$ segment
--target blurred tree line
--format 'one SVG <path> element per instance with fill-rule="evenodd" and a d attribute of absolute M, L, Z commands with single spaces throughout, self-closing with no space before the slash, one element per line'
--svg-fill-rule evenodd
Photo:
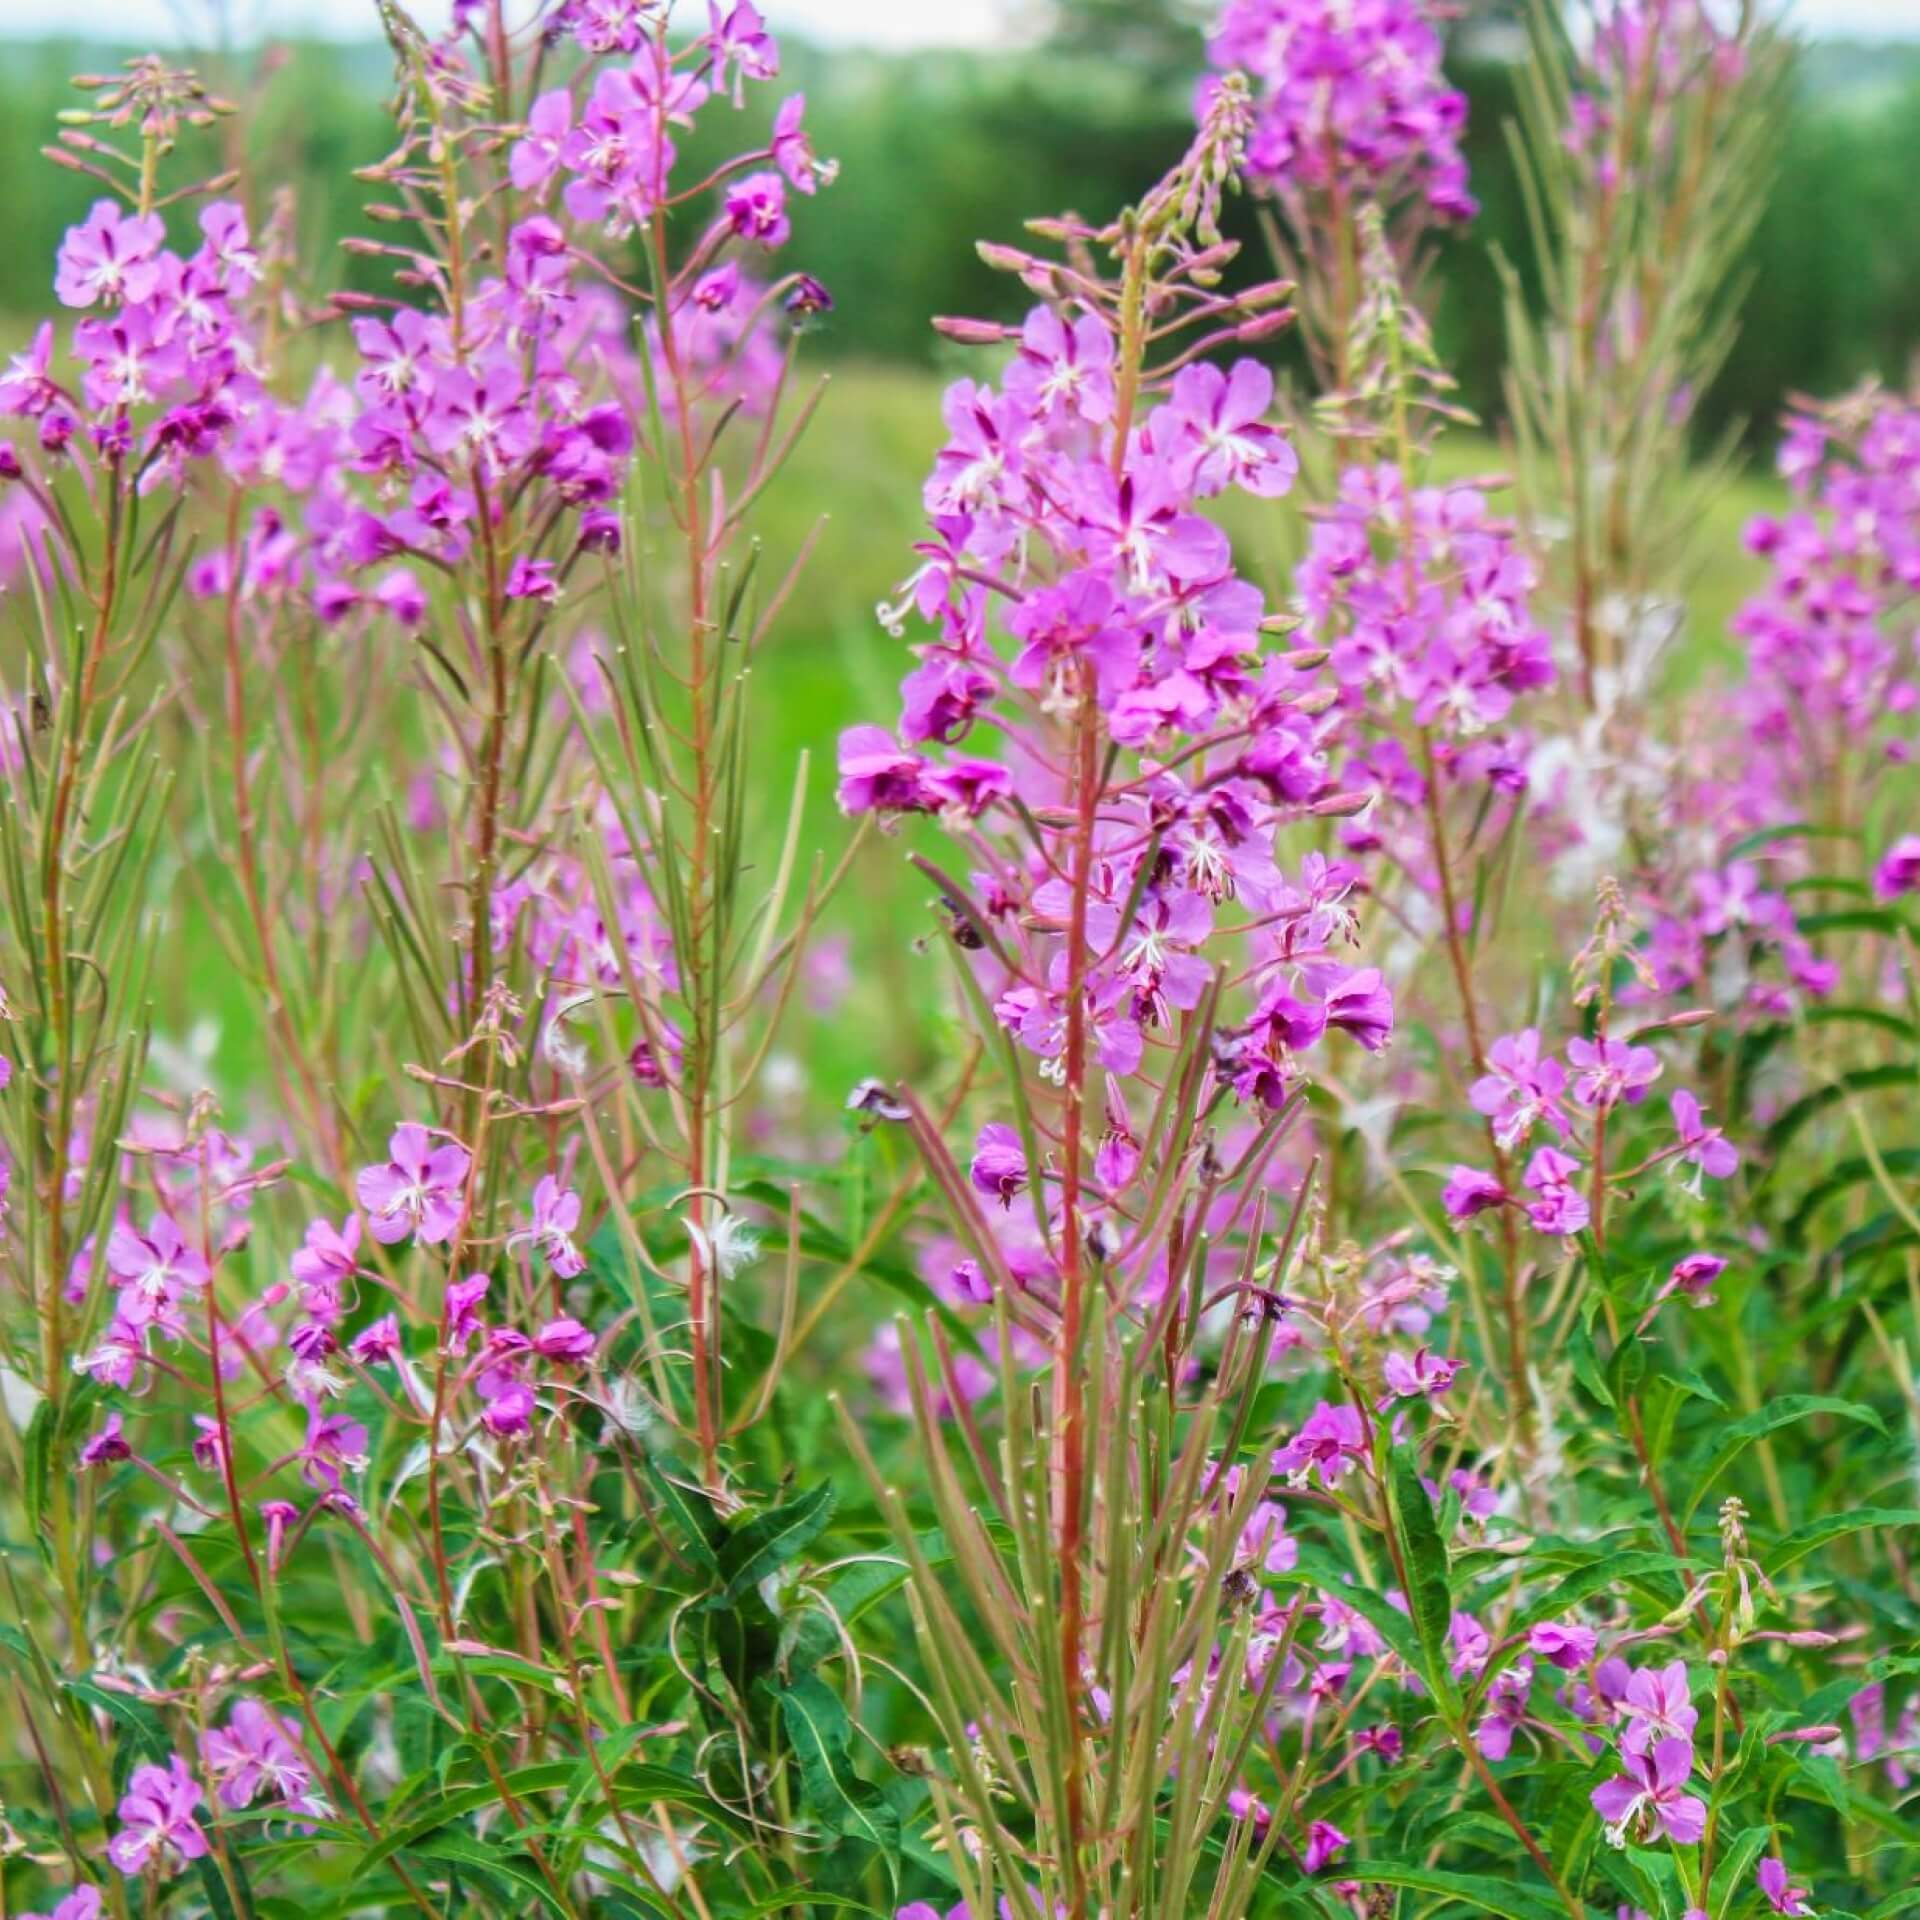
<path fill-rule="evenodd" d="M 1104 216 L 1155 175 L 1184 145 L 1199 37 L 1176 18 L 1156 30 L 1136 0 L 1068 0 L 1050 46 L 997 55 L 835 53 L 787 42 L 786 85 L 804 87 L 816 151 L 842 162 L 841 183 L 815 201 L 796 203 L 794 252 L 836 295 L 821 344 L 831 352 L 899 361 L 937 360 L 929 313 L 1014 313 L 1019 290 L 978 262 L 975 237 L 1015 240 L 1028 213 L 1069 209 Z M 1741 417 L 1763 431 L 1789 392 L 1829 392 L 1869 372 L 1901 378 L 1920 325 L 1920 59 L 1851 55 L 1878 87 L 1821 84 L 1849 55 L 1823 48 L 1803 64 L 1766 210 L 1751 243 L 1740 337 L 1701 416 L 1704 430 Z M 238 124 L 258 188 L 291 187 L 302 261 L 317 285 L 385 286 L 380 264 L 341 255 L 341 235 L 371 231 L 352 170 L 385 154 L 389 58 L 380 44 L 297 43 L 237 62 L 201 61 L 213 82 L 246 108 Z M 110 66 L 122 52 L 89 41 L 16 42 L 0 65 L 0 177 L 11 242 L 0 254 L 0 310 L 14 339 L 47 302 L 53 251 L 98 188 L 40 159 L 74 72 Z M 1441 241 L 1435 326 L 1468 405 L 1497 416 L 1502 346 L 1494 247 L 1525 265 L 1528 248 L 1504 132 L 1517 76 L 1500 59 L 1461 60 L 1455 76 L 1472 100 L 1469 155 L 1483 216 L 1469 234 Z M 739 148 L 739 126 L 706 125 L 691 143 L 716 157 Z M 231 157 L 208 135 L 203 159 L 210 173 Z M 1244 206 L 1238 214 L 1258 257 L 1259 238 Z"/>

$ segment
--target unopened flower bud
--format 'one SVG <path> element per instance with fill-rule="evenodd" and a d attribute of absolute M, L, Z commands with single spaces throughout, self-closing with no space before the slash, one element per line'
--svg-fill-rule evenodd
<path fill-rule="evenodd" d="M 1293 321 L 1295 315 L 1292 307 L 1284 307 L 1276 311 L 1255 316 L 1241 323 L 1234 331 L 1234 338 L 1239 344 L 1252 343 L 1280 332 Z"/>
<path fill-rule="evenodd" d="M 961 316 L 936 316 L 932 323 L 936 331 L 945 337 L 967 345 L 989 345 L 996 344 L 1009 337 L 1010 330 L 998 323 Z"/>
<path fill-rule="evenodd" d="M 1347 791 L 1328 796 L 1313 803 L 1308 810 L 1317 817 L 1349 817 L 1364 811 L 1372 802 L 1375 796 L 1369 791 Z"/>
<path fill-rule="evenodd" d="M 1032 256 L 1021 250 L 997 243 L 982 241 L 976 244 L 978 255 L 987 266 L 997 271 L 1020 273 L 1037 264 Z"/>

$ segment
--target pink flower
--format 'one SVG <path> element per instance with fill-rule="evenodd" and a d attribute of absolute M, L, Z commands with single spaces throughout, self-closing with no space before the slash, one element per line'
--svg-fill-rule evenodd
<path fill-rule="evenodd" d="M 89 1884 L 82 1884 L 58 1901 L 49 1915 L 27 1913 L 19 1916 L 19 1920 L 99 1920 L 102 1912 L 102 1897 L 98 1889 Z"/>
<path fill-rule="evenodd" d="M 426 1245 L 444 1243 L 458 1231 L 464 1212 L 464 1186 L 472 1159 L 463 1146 L 449 1140 L 435 1146 L 426 1127 L 405 1122 L 389 1136 L 389 1162 L 360 1170 L 356 1184 L 357 1197 L 367 1212 L 372 1236 L 383 1244 L 395 1244 L 411 1237 Z"/>
<path fill-rule="evenodd" d="M 401 306 L 386 320 L 372 315 L 355 319 L 352 330 L 362 363 L 355 376 L 355 389 L 370 406 L 377 408 L 420 392 L 424 381 L 423 363 L 430 358 L 434 344 L 434 323 L 416 309 Z"/>
<path fill-rule="evenodd" d="M 364 1467 L 367 1461 L 368 1435 L 365 1426 L 341 1414 L 323 1414 L 317 1406 L 308 1408 L 308 1432 L 300 1453 L 303 1477 L 310 1486 L 339 1493 L 345 1473 Z"/>
<path fill-rule="evenodd" d="M 864 725 L 844 730 L 839 740 L 839 805 L 849 815 L 872 811 L 925 811 L 928 804 L 921 787 L 926 764 L 920 757 L 902 749 L 888 732 L 876 726 Z"/>
<path fill-rule="evenodd" d="M 1326 1026 L 1350 1034 L 1367 1052 L 1378 1053 L 1386 1046 L 1393 1032 L 1393 1000 L 1380 969 L 1369 968 L 1343 971 L 1335 984 L 1323 985 Z"/>
<path fill-rule="evenodd" d="M 308 1310 L 313 1311 L 312 1296 L 318 1294 L 335 1301 L 346 1284 L 357 1271 L 357 1251 L 361 1236 L 360 1216 L 352 1215 L 338 1231 L 327 1220 L 316 1218 L 309 1223 L 303 1246 L 293 1254 L 289 1265 L 292 1275 L 308 1293 Z"/>
<path fill-rule="evenodd" d="M 102 302 L 144 302 L 158 285 L 159 267 L 156 257 L 166 240 L 164 223 L 158 215 L 126 215 L 115 201 L 97 200 L 84 224 L 68 230 L 59 252 L 54 293 L 69 308 L 87 308 Z"/>
<path fill-rule="evenodd" d="M 1597 1636 L 1592 1629 L 1566 1622 L 1543 1622 L 1529 1632 L 1528 1643 L 1530 1651 L 1564 1671 L 1574 1671 L 1589 1664 L 1596 1650 Z"/>
<path fill-rule="evenodd" d="M 533 1338 L 533 1349 L 544 1357 L 572 1364 L 583 1364 L 593 1356 L 597 1343 L 591 1331 L 576 1320 L 568 1317 L 560 1317 L 543 1325 Z"/>
<path fill-rule="evenodd" d="M 1474 1616 L 1457 1610 L 1450 1620 L 1449 1637 L 1453 1650 L 1450 1660 L 1451 1670 L 1457 1678 L 1466 1678 L 1477 1674 L 1483 1669 L 1492 1650 L 1492 1637 Z"/>
<path fill-rule="evenodd" d="M 1623 1757 L 1628 1771 L 1592 1790 L 1591 1802 L 1604 1821 L 1615 1844 L 1622 1844 L 1630 1831 L 1643 1841 L 1661 1830 L 1675 1845 L 1695 1845 L 1704 1831 L 1707 1813 L 1705 1801 L 1685 1791 L 1692 1773 L 1694 1756 L 1691 1742 L 1684 1738 L 1661 1739 L 1651 1752 L 1629 1753 Z"/>
<path fill-rule="evenodd" d="M 536 1405 L 533 1391 L 526 1383 L 516 1380 L 507 1383 L 485 1402 L 482 1418 L 489 1431 L 501 1438 L 515 1437 L 528 1431 Z"/>
<path fill-rule="evenodd" d="M 1523 1660 L 1496 1673 L 1487 1690 L 1485 1715 L 1476 1725 L 1474 1737 L 1481 1754 L 1490 1761 L 1504 1761 L 1510 1754 L 1514 1735 L 1525 1722 L 1532 1680 L 1531 1664 Z"/>
<path fill-rule="evenodd" d="M 1808 1888 L 1791 1884 L 1785 1862 L 1771 1855 L 1762 1859 L 1757 1868 L 1756 1877 L 1760 1891 L 1774 1911 L 1792 1920 L 1812 1914 L 1814 1910 L 1808 1900 Z"/>
<path fill-rule="evenodd" d="M 1307 1874 L 1314 1874 L 1338 1856 L 1350 1844 L 1350 1837 L 1331 1823 L 1323 1820 L 1316 1820 L 1310 1826 L 1307 1843 L 1302 1855 L 1302 1867 Z"/>
<path fill-rule="evenodd" d="M 13 355 L 0 375 L 0 413 L 34 419 L 47 413 L 59 400 L 59 388 L 51 373 L 54 338 L 54 325 L 49 321 L 40 324 L 29 347 Z"/>
<path fill-rule="evenodd" d="M 1458 140 L 1466 118 L 1466 98 L 1445 83 L 1443 45 L 1428 8 L 1411 0 L 1392 0 L 1356 7 L 1325 0 L 1230 0 L 1209 41 L 1209 59 L 1216 71 L 1243 70 L 1255 85 L 1255 123 L 1248 142 L 1247 173 L 1256 187 L 1287 197 L 1337 188 L 1391 205 L 1411 201 L 1443 221 L 1470 218 L 1475 209 Z"/>
<path fill-rule="evenodd" d="M 226 1729 L 208 1729 L 201 1739 L 202 1760 L 215 1782 L 215 1794 L 222 1805 L 234 1809 L 249 1807 L 262 1790 L 284 1800 L 302 1800 L 312 1791 L 312 1772 L 301 1750 L 299 1722 L 275 1714 L 256 1699 L 236 1701 Z"/>
<path fill-rule="evenodd" d="M 1256 1563 L 1269 1573 L 1281 1574 L 1298 1564 L 1299 1544 L 1286 1530 L 1285 1508 L 1277 1502 L 1262 1499 L 1254 1508 L 1240 1537 L 1236 1551 L 1236 1561 L 1243 1563 Z"/>
<path fill-rule="evenodd" d="M 1542 1146 L 1534 1151 L 1523 1176 L 1524 1186 L 1541 1197 L 1526 1207 L 1531 1224 L 1542 1233 L 1570 1236 L 1580 1233 L 1590 1222 L 1590 1203 L 1572 1184 L 1580 1169 L 1579 1161 L 1553 1147 Z"/>
<path fill-rule="evenodd" d="M 1662 1297 L 1676 1291 L 1688 1294 L 1698 1308 L 1712 1303 L 1713 1296 L 1708 1290 L 1729 1264 L 1725 1259 L 1702 1250 L 1686 1256 L 1674 1264 L 1667 1282 L 1661 1290 Z"/>
<path fill-rule="evenodd" d="M 488 1275 L 477 1273 L 447 1285 L 444 1300 L 445 1333 L 448 1346 L 453 1351 L 464 1352 L 473 1335 L 483 1325 L 480 1307 L 490 1285 Z"/>
<path fill-rule="evenodd" d="M 1357 1463 L 1365 1459 L 1365 1429 L 1359 1413 L 1353 1406 L 1321 1401 L 1307 1419 L 1296 1435 L 1273 1455 L 1272 1469 L 1303 1484 L 1316 1470 L 1323 1484 L 1332 1487 Z"/>
<path fill-rule="evenodd" d="M 277 1572 L 283 1561 L 288 1532 L 301 1518 L 299 1507 L 285 1500 L 270 1500 L 261 1504 L 259 1511 L 267 1536 L 267 1559 L 269 1572 Z"/>
<path fill-rule="evenodd" d="M 814 158 L 809 140 L 801 126 L 805 103 L 805 95 L 795 94 L 783 101 L 776 113 L 771 133 L 770 145 L 776 164 L 794 190 L 804 195 L 813 195 L 820 180 L 831 181 L 835 168 L 834 163 L 821 163 Z"/>
<path fill-rule="evenodd" d="M 147 307 L 123 307 L 109 318 L 85 320 L 74 328 L 73 353 L 86 367 L 84 390 L 88 405 L 101 410 L 153 405 L 167 395 L 183 372 L 186 354 L 170 328 Z"/>
<path fill-rule="evenodd" d="M 523 555 L 516 558 L 510 570 L 504 590 L 506 598 L 530 600 L 549 605 L 557 601 L 561 591 L 554 562 L 546 559 L 531 559 Z"/>
<path fill-rule="evenodd" d="M 978 818 L 993 802 L 1013 798 L 1014 782 L 1007 768 L 991 761 L 962 757 L 927 772 L 922 789 L 928 802 L 947 816 L 956 815 L 970 821 Z"/>
<path fill-rule="evenodd" d="M 1027 1185 L 1029 1174 L 1023 1145 L 1017 1130 L 1003 1123 L 989 1123 L 981 1128 L 970 1170 L 970 1178 L 975 1189 L 1010 1210 L 1013 1200 Z"/>
<path fill-rule="evenodd" d="M 353 1360 L 363 1366 L 396 1360 L 403 1351 L 397 1317 L 389 1313 L 371 1323 L 350 1341 L 348 1350 Z"/>
<path fill-rule="evenodd" d="M 1397 1399 L 1426 1397 L 1437 1398 L 1446 1392 L 1465 1363 L 1434 1354 L 1422 1345 L 1411 1357 L 1397 1349 L 1388 1353 L 1383 1364 L 1383 1376 L 1388 1390 L 1378 1403 L 1383 1411 Z"/>
<path fill-rule="evenodd" d="M 1185 462 L 1193 484 L 1203 496 L 1218 493 L 1231 484 L 1263 498 L 1286 494 L 1298 472 L 1298 457 L 1279 431 L 1265 422 L 1272 403 L 1272 373 L 1257 361 L 1242 358 L 1228 373 L 1205 361 L 1185 368 L 1175 377 L 1169 403 L 1152 417 L 1154 435 L 1166 434 L 1175 458 Z"/>
<path fill-rule="evenodd" d="M 1450 1217 L 1459 1220 L 1507 1203 L 1510 1197 L 1497 1177 L 1465 1165 L 1455 1164 L 1442 1193 L 1443 1205 Z"/>
<path fill-rule="evenodd" d="M 1875 867 L 1872 881 L 1874 897 L 1884 905 L 1899 896 L 1920 890 L 1920 835 L 1908 834 L 1897 839 Z"/>
<path fill-rule="evenodd" d="M 1511 1151 L 1524 1142 L 1536 1125 L 1546 1124 L 1556 1136 L 1565 1136 L 1565 1113 L 1558 1101 L 1567 1080 L 1562 1066 L 1550 1055 L 1541 1057 L 1539 1032 L 1532 1028 L 1497 1038 L 1487 1052 L 1489 1073 L 1474 1082 L 1468 1093 L 1474 1109 L 1492 1121 L 1495 1138 L 1503 1150 Z"/>
<path fill-rule="evenodd" d="M 131 1458 L 131 1448 L 122 1435 L 122 1417 L 117 1411 L 107 1415 L 100 1428 L 81 1448 L 78 1456 L 80 1465 L 87 1468 L 121 1462 Z"/>
<path fill-rule="evenodd" d="M 206 1856 L 210 1847 L 195 1818 L 202 1802 L 202 1788 L 177 1753 L 165 1768 L 149 1764 L 136 1768 L 117 1810 L 121 1828 L 108 1845 L 109 1859 L 125 1875 L 132 1879 L 154 1870 L 162 1879 L 173 1877 L 186 1863 Z"/>
<path fill-rule="evenodd" d="M 1588 1108 L 1608 1108 L 1621 1101 L 1634 1105 L 1643 1099 L 1647 1088 L 1663 1069 L 1653 1049 L 1604 1038 L 1597 1042 L 1578 1037 L 1569 1041 L 1565 1052 L 1575 1071 L 1574 1098 Z"/>
<path fill-rule="evenodd" d="M 185 1239 L 171 1215 L 158 1213 L 143 1235 L 124 1222 L 116 1224 L 109 1237 L 105 1264 L 112 1282 L 123 1290 L 119 1311 L 133 1327 L 158 1324 L 176 1331 L 177 1309 L 184 1296 L 201 1290 L 210 1278 L 206 1261 Z"/>
<path fill-rule="evenodd" d="M 1020 350 L 1003 377 L 1004 391 L 1043 419 L 1059 414 L 1098 424 L 1111 419 L 1115 396 L 1112 372 L 1115 355 L 1113 334 L 1101 315 L 1083 311 L 1069 323 L 1048 306 L 1032 308 L 1022 326 Z"/>
<path fill-rule="evenodd" d="M 1709 1128 L 1704 1125 L 1701 1104 L 1691 1092 L 1681 1089 L 1671 1096 L 1670 1109 L 1682 1146 L 1681 1158 L 1696 1167 L 1699 1173 L 1718 1179 L 1730 1177 L 1739 1165 L 1739 1152 L 1727 1141 L 1719 1128 Z"/>
<path fill-rule="evenodd" d="M 530 1239 L 559 1278 L 572 1278 L 585 1271 L 586 1263 L 572 1237 L 580 1222 L 581 1202 L 578 1194 L 562 1187 L 554 1176 L 546 1175 L 537 1183 L 533 1197 L 530 1223 L 516 1238 Z"/>
<path fill-rule="evenodd" d="M 1690 1742 L 1699 1716 L 1691 1703 L 1688 1671 L 1684 1662 L 1677 1659 L 1665 1667 L 1636 1669 L 1627 1681 L 1619 1706 L 1630 1722 L 1620 1744 L 1628 1754 L 1643 1754 L 1657 1740 L 1667 1736 Z"/>
<path fill-rule="evenodd" d="M 524 193 L 540 192 L 561 164 L 561 154 L 572 124 L 571 100 L 566 88 L 541 93 L 528 112 L 525 136 L 515 144 L 509 161 L 512 186 Z"/>
<path fill-rule="evenodd" d="M 787 241 L 791 231 L 785 208 L 785 188 L 779 175 L 763 170 L 730 183 L 724 201 L 725 216 L 734 233 L 769 249 L 779 248 Z"/>
<path fill-rule="evenodd" d="M 218 1417 L 195 1413 L 194 1418 L 195 1434 L 191 1444 L 191 1453 L 197 1468 L 206 1473 L 224 1473 L 227 1456 L 225 1434 Z"/>
<path fill-rule="evenodd" d="M 712 85 L 717 93 L 726 93 L 731 75 L 733 105 L 742 106 L 742 80 L 762 80 L 776 76 L 780 68 L 777 44 L 765 30 L 764 18 L 750 0 L 739 0 L 723 13 L 718 0 L 709 0 L 709 30 L 706 37 L 712 60 Z"/>
<path fill-rule="evenodd" d="M 536 429 L 533 412 L 527 404 L 522 379 L 514 365 L 498 359 L 480 363 L 478 374 L 458 365 L 436 373 L 426 425 L 427 442 L 437 453 L 462 457 L 484 471 L 495 471 L 520 459 L 535 445 Z"/>

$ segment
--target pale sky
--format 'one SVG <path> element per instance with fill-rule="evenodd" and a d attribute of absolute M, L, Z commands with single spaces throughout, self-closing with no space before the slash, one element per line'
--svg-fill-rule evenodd
<path fill-rule="evenodd" d="M 90 0 L 78 14 L 45 0 L 0 0 L 0 36 L 21 37 L 68 31 L 80 24 L 104 37 L 164 44 L 179 37 L 182 18 L 198 26 L 211 16 L 214 5 L 224 4 L 237 24 L 253 30 L 319 32 L 354 39 L 375 31 L 373 7 L 364 0 Z M 760 0 L 775 27 L 793 29 L 830 44 L 890 47 L 941 46 L 992 47 L 1017 38 L 1021 18 L 1033 11 L 1033 0 Z M 1788 17 L 1815 35 L 1920 37 L 1920 0 L 1788 0 Z M 425 23 L 445 7 L 445 0 L 427 0 L 416 9 Z"/>

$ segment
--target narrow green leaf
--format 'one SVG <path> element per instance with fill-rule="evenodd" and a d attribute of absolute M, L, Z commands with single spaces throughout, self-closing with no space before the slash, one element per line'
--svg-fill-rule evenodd
<path fill-rule="evenodd" d="M 1766 1825 L 1762 1824 L 1745 1829 L 1728 1846 L 1715 1868 L 1707 1909 L 1710 1915 L 1724 1916 L 1744 1890 L 1757 1860 L 1767 1844 L 1772 1830 Z"/>
<path fill-rule="evenodd" d="M 832 1690 L 815 1675 L 807 1674 L 777 1692 L 784 1726 L 800 1766 L 804 1796 L 811 1810 L 836 1831 L 866 1841 L 894 1861 L 899 1848 L 898 1817 L 872 1786 L 854 1774 L 849 1755 L 851 1728 L 844 1707 Z"/>
<path fill-rule="evenodd" d="M 1823 1414 L 1870 1427 L 1885 1438 L 1885 1427 L 1879 1416 L 1871 1407 L 1829 1396 L 1813 1395 L 1782 1396 L 1767 1406 L 1732 1425 L 1697 1482 L 1687 1512 L 1689 1520 L 1714 1481 L 1746 1447 L 1758 1439 L 1807 1418 Z"/>
<path fill-rule="evenodd" d="M 1403 1444 L 1392 1447 L 1388 1455 L 1386 1481 L 1389 1516 L 1404 1564 L 1409 1590 L 1406 1597 L 1423 1655 L 1422 1675 L 1437 1698 L 1449 1702 L 1455 1697 L 1447 1651 L 1453 1611 L 1447 1550 L 1434 1517 L 1432 1500 L 1424 1487 L 1413 1448 Z"/>
<path fill-rule="evenodd" d="M 463 1865 L 479 1876 L 506 1885 L 563 1920 L 568 1920 L 568 1911 L 537 1872 L 523 1857 L 514 1855 L 503 1841 L 482 1841 L 464 1833 L 448 1831 L 429 1837 L 415 1849 L 424 1856 Z"/>
<path fill-rule="evenodd" d="M 1371 1885 L 1403 1888 L 1461 1902 L 1477 1912 L 1498 1916 L 1500 1920 L 1561 1920 L 1562 1909 L 1552 1901 L 1515 1883 L 1514 1878 L 1463 1874 L 1411 1864 L 1366 1860 L 1341 1863 L 1341 1876 L 1365 1887 Z"/>
<path fill-rule="evenodd" d="M 730 1536 L 709 1502 L 698 1492 L 649 1458 L 645 1463 L 646 1476 L 666 1508 L 678 1521 L 681 1542 L 709 1571 L 718 1574 L 720 1566 L 719 1554 Z"/>
<path fill-rule="evenodd" d="M 1830 1515 L 1793 1531 L 1782 1538 L 1766 1557 L 1769 1573 L 1776 1575 L 1835 1540 L 1856 1532 L 1882 1527 L 1905 1529 L 1920 1529 L 1920 1510 L 1867 1508 L 1843 1514 Z"/>
<path fill-rule="evenodd" d="M 731 1535 L 719 1556 L 719 1571 L 726 1582 L 720 1600 L 728 1605 L 797 1556 L 828 1526 L 837 1499 L 832 1485 L 823 1483 L 787 1503 L 760 1513 Z"/>
<path fill-rule="evenodd" d="M 1565 1613 L 1595 1595 L 1617 1589 L 1630 1582 L 1665 1574 L 1685 1574 L 1689 1562 L 1665 1552 L 1639 1551 L 1606 1555 L 1591 1565 L 1565 1575 L 1554 1587 L 1514 1617 L 1511 1632 L 1522 1633 L 1541 1622 Z"/>
<path fill-rule="evenodd" d="M 355 1878 L 364 1877 L 399 1850 L 415 1846 L 468 1813 L 500 1803 L 498 1789 L 491 1781 L 453 1789 L 443 1794 L 428 1809 L 386 1834 L 379 1842 L 365 1849 L 355 1870 Z M 553 1763 L 521 1769 L 506 1777 L 516 1801 L 569 1785 L 575 1772 L 573 1763 Z"/>

